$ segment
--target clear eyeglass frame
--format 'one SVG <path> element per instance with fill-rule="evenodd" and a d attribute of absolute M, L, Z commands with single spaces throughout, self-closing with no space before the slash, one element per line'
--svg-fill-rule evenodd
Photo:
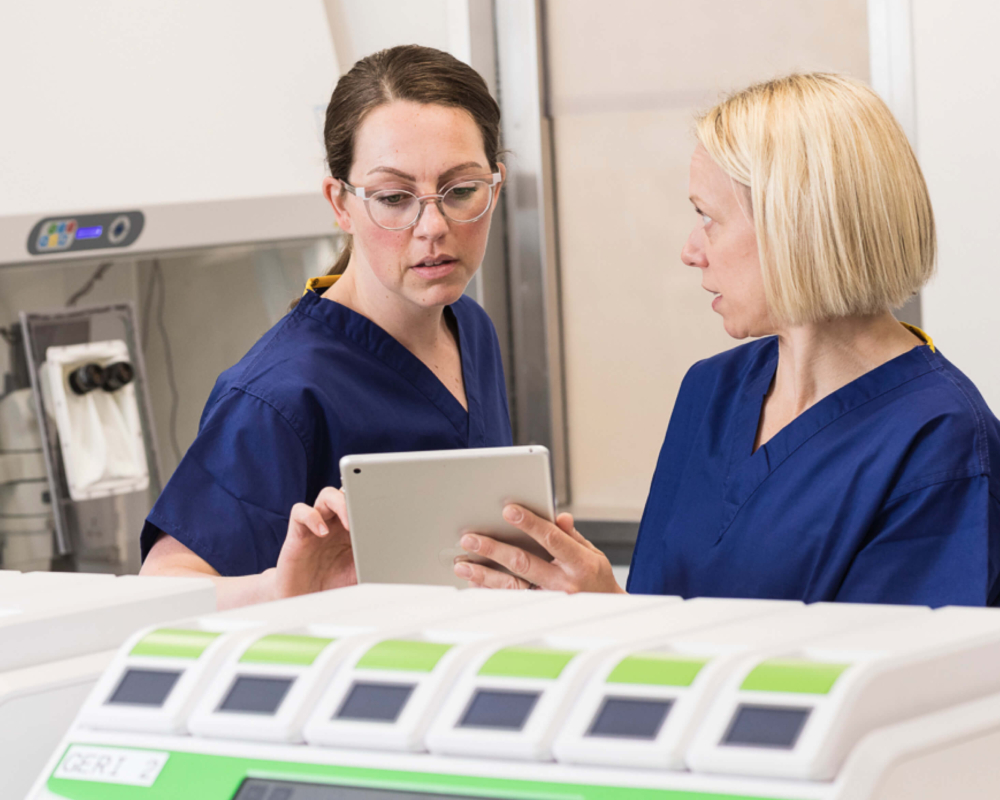
<path fill-rule="evenodd" d="M 346 190 L 364 202 L 369 216 L 374 224 L 386 230 L 401 231 L 413 227 L 419 223 L 426 201 L 433 200 L 442 216 L 451 222 L 462 224 L 474 222 L 482 218 L 492 206 L 496 188 L 501 180 L 501 172 L 495 172 L 488 176 L 470 176 L 459 178 L 444 188 L 443 192 L 418 196 L 413 192 L 403 189 L 380 189 L 372 191 L 363 187 L 355 186 L 343 179 L 339 179 Z M 482 212 L 472 218 L 464 220 L 455 219 L 446 212 L 444 206 L 445 196 L 452 190 L 471 182 L 479 182 L 487 185 L 489 190 L 489 200 Z M 397 227 L 389 227 L 379 222 L 371 210 L 370 201 L 381 194 L 391 195 L 406 194 L 418 201 L 418 208 L 413 220 L 408 224 Z"/>

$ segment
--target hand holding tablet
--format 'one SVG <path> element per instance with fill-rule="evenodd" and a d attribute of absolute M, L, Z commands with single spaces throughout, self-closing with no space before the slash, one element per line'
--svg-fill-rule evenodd
<path fill-rule="evenodd" d="M 537 518 L 553 520 L 554 510 L 548 450 L 539 446 L 513 447 L 346 456 L 340 462 L 342 485 L 346 494 L 350 533 L 359 582 L 423 583 L 465 586 L 467 582 L 454 574 L 455 559 L 465 559 L 482 568 L 491 561 L 483 554 L 464 550 L 459 542 L 467 531 L 486 535 L 489 539 L 531 554 L 534 559 L 551 559 L 542 545 L 502 517 L 504 508 L 514 502 L 530 510 Z M 491 573 L 503 567 L 494 563 Z"/>
<path fill-rule="evenodd" d="M 467 580 L 471 586 L 507 589 L 537 588 L 570 593 L 581 592 L 625 593 L 614 578 L 610 562 L 604 554 L 575 529 L 572 516 L 567 513 L 559 514 L 554 523 L 539 517 L 527 509 L 512 504 L 504 509 L 504 517 L 543 547 L 545 554 L 543 558 L 483 535 L 469 533 L 461 539 L 463 547 L 490 559 L 500 570 L 487 564 L 455 564 L 455 574 Z"/>

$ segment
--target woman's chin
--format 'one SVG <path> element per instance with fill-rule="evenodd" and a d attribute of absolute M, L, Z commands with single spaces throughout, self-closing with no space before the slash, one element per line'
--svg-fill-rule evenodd
<path fill-rule="evenodd" d="M 458 301 L 463 294 L 468 284 L 468 281 L 451 280 L 446 282 L 437 282 L 423 286 L 411 287 L 409 294 L 413 302 L 426 308 L 450 305 Z"/>

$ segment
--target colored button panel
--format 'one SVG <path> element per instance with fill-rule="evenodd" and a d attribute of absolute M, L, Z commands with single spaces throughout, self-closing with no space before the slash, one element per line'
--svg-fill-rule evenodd
<path fill-rule="evenodd" d="M 773 659 L 762 662 L 749 673 L 741 686 L 742 690 L 826 695 L 829 692 L 839 677 L 850 665 L 790 659 Z"/>
<path fill-rule="evenodd" d="M 554 679 L 558 678 L 569 663 L 578 653 L 578 651 L 566 651 L 543 648 L 519 647 L 509 647 L 500 650 L 493 654 L 480 669 L 479 675 L 492 676 Z"/>
<path fill-rule="evenodd" d="M 286 664 L 306 666 L 311 665 L 323 650 L 336 639 L 301 635 L 275 634 L 263 637 L 252 644 L 244 653 L 240 659 L 240 663 L 255 663 Z"/>
<path fill-rule="evenodd" d="M 607 679 L 608 683 L 685 687 L 690 686 L 709 659 L 689 658 L 666 654 L 648 653 L 639 653 L 625 658 L 613 669 Z"/>
<path fill-rule="evenodd" d="M 220 634 L 212 632 L 195 630 L 162 628 L 148 634 L 133 647 L 129 655 L 136 656 L 169 657 L 188 659 L 198 659 L 204 651 Z"/>
<path fill-rule="evenodd" d="M 376 669 L 421 672 L 431 672 L 443 656 L 451 649 L 453 645 L 414 640 L 385 640 L 375 645 L 365 653 L 355 667 L 359 669 Z"/>

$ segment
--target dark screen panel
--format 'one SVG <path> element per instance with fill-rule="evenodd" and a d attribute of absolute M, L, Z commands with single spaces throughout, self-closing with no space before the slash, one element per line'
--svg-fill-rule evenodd
<path fill-rule="evenodd" d="M 395 722 L 416 686 L 409 684 L 367 683 L 357 682 L 352 687 L 347 697 L 335 715 L 336 719 L 350 719 L 385 722 Z"/>
<path fill-rule="evenodd" d="M 219 707 L 220 711 L 251 714 L 272 715 L 276 712 L 295 679 L 291 678 L 277 678 L 250 676 L 237 676 L 229 692 Z"/>
<path fill-rule="evenodd" d="M 468 727 L 489 728 L 516 731 L 521 730 L 540 696 L 540 692 L 524 692 L 485 690 L 479 690 L 474 695 L 459 724 L 459 727 Z"/>
<path fill-rule="evenodd" d="M 654 700 L 639 698 L 607 697 L 600 709 L 586 735 L 591 736 L 619 737 L 652 740 L 656 738 L 673 704 L 673 700 Z"/>
<path fill-rule="evenodd" d="M 151 707 L 161 707 L 182 673 L 178 671 L 135 669 L 128 669 L 111 696 L 107 701 L 107 704 L 135 705 Z"/>
<path fill-rule="evenodd" d="M 721 744 L 783 749 L 793 749 L 811 711 L 807 708 L 739 705 L 728 730 L 722 740 Z"/>
<path fill-rule="evenodd" d="M 407 791 L 297 782 L 277 781 L 248 778 L 243 781 L 233 800 L 498 800 L 494 798 L 476 797 L 452 794 L 427 793 Z"/>

